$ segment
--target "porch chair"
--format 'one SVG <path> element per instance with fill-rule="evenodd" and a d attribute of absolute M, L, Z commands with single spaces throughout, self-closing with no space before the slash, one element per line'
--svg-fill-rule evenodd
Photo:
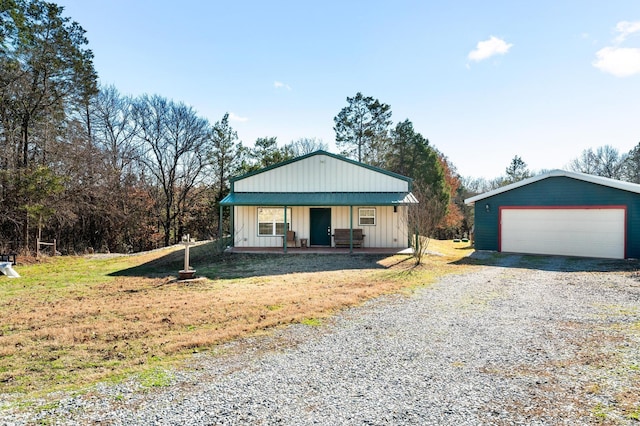
<path fill-rule="evenodd" d="M 296 235 L 295 231 L 287 231 L 287 247 L 297 247 L 296 242 Z"/>

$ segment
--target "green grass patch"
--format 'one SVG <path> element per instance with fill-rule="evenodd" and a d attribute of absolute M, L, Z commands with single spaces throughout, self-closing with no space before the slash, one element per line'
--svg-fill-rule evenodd
<path fill-rule="evenodd" d="M 637 407 L 632 411 L 626 414 L 626 417 L 633 420 L 640 421 L 640 406 L 638 407 Z"/>
<path fill-rule="evenodd" d="M 610 409 L 599 402 L 592 410 L 594 417 L 600 421 L 603 421 L 607 419 Z"/>
<path fill-rule="evenodd" d="M 266 308 L 270 311 L 276 311 L 280 309 L 282 309 L 282 305 L 275 304 L 273 305 L 267 305 Z"/>
<path fill-rule="evenodd" d="M 142 387 L 146 389 L 153 388 L 164 387 L 168 387 L 171 383 L 173 379 L 173 375 L 166 370 L 159 367 L 155 367 L 148 370 L 141 372 L 136 377 Z"/>
<path fill-rule="evenodd" d="M 322 323 L 320 319 L 316 318 L 306 318 L 302 320 L 301 323 L 302 324 L 309 326 L 320 326 Z"/>

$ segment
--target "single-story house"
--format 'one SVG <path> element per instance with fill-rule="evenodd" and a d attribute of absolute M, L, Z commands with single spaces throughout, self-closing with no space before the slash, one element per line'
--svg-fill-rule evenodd
<path fill-rule="evenodd" d="M 407 206 L 418 202 L 411 192 L 412 180 L 407 177 L 323 151 L 317 151 L 312 153 L 231 179 L 231 191 L 221 202 L 221 212 L 226 205 L 231 208 L 231 233 L 234 247 L 282 247 L 286 251 L 288 246 L 308 246 L 335 247 L 337 241 L 352 251 L 354 247 L 397 248 L 408 248 Z M 295 238 L 285 238 L 285 230 L 295 232 Z"/>
<path fill-rule="evenodd" d="M 466 199 L 465 204 L 474 205 L 475 218 L 474 233 L 475 246 L 477 250 L 606 258 L 640 258 L 640 185 L 592 175 L 558 170 L 549 172 Z"/>

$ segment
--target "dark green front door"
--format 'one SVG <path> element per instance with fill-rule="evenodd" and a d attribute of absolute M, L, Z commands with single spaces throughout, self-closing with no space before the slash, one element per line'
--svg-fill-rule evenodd
<path fill-rule="evenodd" d="M 321 246 L 331 246 L 331 208 L 310 208 L 310 245 Z"/>

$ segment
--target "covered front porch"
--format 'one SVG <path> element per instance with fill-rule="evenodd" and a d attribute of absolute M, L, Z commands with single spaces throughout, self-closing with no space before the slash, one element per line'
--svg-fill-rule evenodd
<path fill-rule="evenodd" d="M 378 253 L 393 253 L 406 249 L 408 237 L 406 230 L 407 205 L 417 202 L 411 193 L 315 193 L 311 194 L 289 193 L 230 193 L 221 203 L 221 210 L 227 206 L 231 208 L 231 228 L 229 234 L 233 235 L 233 250 L 274 252 L 278 251 L 315 253 L 365 253 L 369 250 L 374 250 Z"/>

